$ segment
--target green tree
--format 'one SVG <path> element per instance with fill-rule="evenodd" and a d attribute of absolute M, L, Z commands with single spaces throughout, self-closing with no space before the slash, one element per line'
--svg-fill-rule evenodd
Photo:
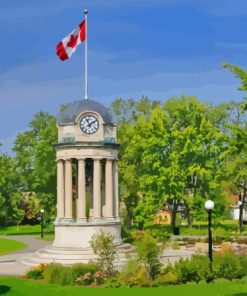
<path fill-rule="evenodd" d="M 46 210 L 46 213 L 54 214 L 55 207 L 56 185 L 56 174 L 55 151 L 54 145 L 57 141 L 57 135 L 56 120 L 53 116 L 46 112 L 40 112 L 35 115 L 33 120 L 30 122 L 28 131 L 18 134 L 13 149 L 16 154 L 16 159 L 18 168 L 18 172 L 21 180 L 21 190 L 27 192 L 35 192 L 37 197 L 40 201 L 41 206 Z"/>
<path fill-rule="evenodd" d="M 0 224 L 2 225 L 15 224 L 19 224 L 24 216 L 24 212 L 22 208 L 23 204 L 23 199 L 22 195 L 18 192 L 19 186 L 19 177 L 16 171 L 16 165 L 15 160 L 6 154 L 0 153 Z"/>
<path fill-rule="evenodd" d="M 118 99 L 117 104 L 117 116 L 121 115 L 118 136 L 121 146 L 120 160 L 119 165 L 120 169 L 121 187 L 124 191 L 121 195 L 128 211 L 139 224 L 141 229 L 147 220 L 152 220 L 157 211 L 164 203 L 168 203 L 173 210 L 172 225 L 175 226 L 177 208 L 182 201 L 187 208 L 188 217 L 193 217 L 193 202 L 199 197 L 205 200 L 209 197 L 217 201 L 219 188 L 224 175 L 223 168 L 224 159 L 229 152 L 228 137 L 222 129 L 226 119 L 223 108 L 214 116 L 215 108 L 202 103 L 193 97 L 171 98 L 163 105 L 157 102 L 152 102 L 145 98 L 138 102 L 129 101 L 125 104 Z M 222 212 L 222 207 L 217 208 Z"/>
<path fill-rule="evenodd" d="M 247 98 L 245 97 L 241 105 L 237 104 L 232 108 L 233 112 L 233 120 L 231 123 L 232 139 L 231 144 L 234 150 L 234 152 L 231 158 L 229 158 L 229 163 L 227 172 L 229 179 L 229 184 L 232 188 L 235 193 L 239 193 L 239 199 L 243 201 L 247 196 L 247 132 L 247 122 L 246 118 L 247 102 Z M 228 63 L 224 63 L 222 67 L 228 68 L 235 76 L 235 77 L 240 79 L 242 85 L 238 89 L 241 91 L 247 91 L 247 72 L 236 65 L 233 65 Z M 240 232 L 242 229 L 242 222 L 243 210 L 244 204 L 240 208 L 240 220 L 239 218 Z"/>

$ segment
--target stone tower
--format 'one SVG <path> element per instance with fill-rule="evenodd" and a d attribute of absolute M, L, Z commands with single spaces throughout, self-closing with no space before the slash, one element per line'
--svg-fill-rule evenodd
<path fill-rule="evenodd" d="M 91 100 L 81 100 L 68 105 L 64 112 L 60 113 L 57 118 L 58 136 L 58 143 L 56 147 L 57 175 L 57 217 L 55 223 L 55 235 L 54 246 L 61 247 L 90 247 L 89 242 L 93 234 L 102 231 L 114 234 L 115 244 L 121 244 L 119 210 L 118 181 L 118 146 L 116 136 L 116 127 L 113 122 L 112 117 L 108 109 L 98 102 Z"/>
<path fill-rule="evenodd" d="M 48 263 L 55 262 L 65 264 L 86 263 L 97 258 L 90 245 L 90 241 L 93 235 L 102 231 L 113 235 L 116 248 L 116 258 L 115 263 L 117 267 L 127 263 L 126 253 L 133 253 L 133 249 L 130 244 L 122 244 L 121 233 L 121 227 L 119 215 L 118 170 L 118 151 L 119 147 L 116 137 L 116 127 L 113 122 L 112 117 L 108 109 L 98 102 L 91 100 L 81 100 L 68 105 L 64 111 L 57 116 L 58 140 L 56 147 L 57 175 L 57 216 L 54 223 L 55 227 L 55 238 L 53 244 L 39 250 L 34 253 L 23 258 L 22 262 L 29 265 L 35 265 L 39 263 Z"/>

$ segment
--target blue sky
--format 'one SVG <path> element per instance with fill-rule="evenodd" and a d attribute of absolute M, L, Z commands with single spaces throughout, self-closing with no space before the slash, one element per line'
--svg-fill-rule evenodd
<path fill-rule="evenodd" d="M 127 98 L 132 97 L 138 99 L 143 95 L 164 101 L 173 96 L 188 95 L 196 95 L 201 100 L 214 103 L 225 102 L 232 100 L 241 100 L 244 94 L 236 90 L 239 83 L 228 70 L 222 68 L 221 63 L 225 61 L 247 68 L 247 1 L 243 0 L 95 0 L 10 0 L 0 0 L 0 37 L 1 41 L 0 56 L 0 141 L 3 145 L 0 150 L 9 152 L 17 133 L 25 130 L 36 112 L 43 110 L 56 115 L 61 104 L 82 99 L 84 92 L 84 43 L 80 46 L 69 61 L 61 62 L 55 54 L 55 48 L 58 42 L 70 32 L 84 18 L 83 9 L 88 7 L 89 85 L 89 97 L 107 105 L 117 97 Z"/>

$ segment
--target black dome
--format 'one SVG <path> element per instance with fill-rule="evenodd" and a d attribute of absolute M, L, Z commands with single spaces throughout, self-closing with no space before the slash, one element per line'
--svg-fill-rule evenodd
<path fill-rule="evenodd" d="M 94 111 L 100 114 L 102 117 L 105 123 L 109 123 L 112 124 L 112 116 L 110 110 L 100 103 L 99 102 L 88 99 L 82 99 L 84 100 L 76 101 L 74 102 L 69 104 L 66 109 L 57 116 L 57 124 L 60 125 L 73 124 L 79 114 L 85 111 Z"/>

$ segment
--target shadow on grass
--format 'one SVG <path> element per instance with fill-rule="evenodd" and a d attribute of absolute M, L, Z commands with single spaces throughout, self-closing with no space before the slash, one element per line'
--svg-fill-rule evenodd
<path fill-rule="evenodd" d="M 245 293 L 235 293 L 228 296 L 247 296 L 247 292 L 243 292 Z"/>
<path fill-rule="evenodd" d="M 10 290 L 12 288 L 8 287 L 10 286 L 0 285 L 0 295 L 2 295 L 7 294 Z"/>

